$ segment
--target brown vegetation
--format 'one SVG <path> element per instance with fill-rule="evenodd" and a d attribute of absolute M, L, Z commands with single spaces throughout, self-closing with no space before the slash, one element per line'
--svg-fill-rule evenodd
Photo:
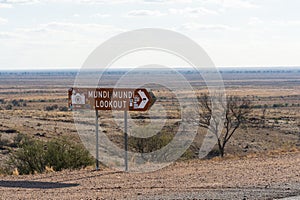
<path fill-rule="evenodd" d="M 119 181 L 118 174 L 107 177 L 106 182 L 97 188 L 88 184 L 89 175 L 97 177 L 97 172 L 83 171 L 77 172 L 85 175 L 81 177 L 72 172 L 72 181 L 61 180 L 65 183 L 77 183 L 76 179 L 84 179 L 83 185 L 78 188 L 79 192 L 73 191 L 75 195 L 82 196 L 86 188 L 92 188 L 93 194 L 98 195 L 97 189 L 106 197 L 117 191 L 116 198 L 124 198 L 132 195 L 136 197 L 139 193 L 152 195 L 158 192 L 165 192 L 176 193 L 181 187 L 183 192 L 196 191 L 198 186 L 202 190 L 206 188 L 217 188 L 224 187 L 232 178 L 237 181 L 229 187 L 248 187 L 248 182 L 253 186 L 268 187 L 274 183 L 286 184 L 298 178 L 299 166 L 300 130 L 300 106 L 299 102 L 300 94 L 300 72 L 287 73 L 277 72 L 267 73 L 249 72 L 245 73 L 239 72 L 238 76 L 233 72 L 222 73 L 226 89 L 226 95 L 240 100 L 230 101 L 230 105 L 238 109 L 227 113 L 232 119 L 219 142 L 223 151 L 226 145 L 226 154 L 224 159 L 215 158 L 211 160 L 191 161 L 184 163 L 178 163 L 174 166 L 149 175 L 132 175 L 122 174 L 123 181 Z M 18 133 L 22 133 L 35 140 L 46 142 L 63 136 L 71 137 L 74 142 L 80 142 L 74 122 L 72 113 L 67 108 L 67 89 L 72 86 L 76 73 L 36 74 L 29 74 L 22 76 L 15 74 L 0 74 L 0 174 L 4 173 L 1 169 L 3 163 L 7 161 L 10 155 L 18 149 L 16 145 Z M 176 125 L 180 116 L 180 110 L 178 106 L 178 102 L 174 101 L 174 95 L 164 88 L 154 87 L 153 91 L 158 98 L 157 102 L 167 109 L 167 124 L 161 133 L 149 140 L 152 144 L 144 145 L 145 141 L 130 137 L 130 150 L 138 152 L 147 152 L 165 145 L 173 137 L 172 132 L 176 130 Z M 102 129 L 114 143 L 122 147 L 123 143 L 123 130 L 113 120 L 110 112 L 101 112 L 100 124 Z M 184 154 L 185 158 L 197 158 L 197 154 L 207 130 L 205 128 L 200 128 L 191 148 Z M 203 98 L 206 92 L 205 83 L 192 73 L 184 74 L 196 89 L 196 95 Z M 135 123 L 149 123 L 149 118 L 146 113 L 129 113 Z M 135 181 L 146 180 L 145 190 L 132 182 L 132 189 L 122 184 L 125 180 L 129 180 L 133 177 Z M 207 172 L 208 169 L 222 170 L 221 166 L 230 169 L 234 165 L 236 170 L 228 171 L 217 177 L 213 172 Z M 246 111 L 248 121 L 246 129 L 241 129 L 242 118 L 235 118 L 238 114 Z M 233 102 L 243 102 L 243 99 L 251 101 L 251 113 L 242 105 Z M 266 178 L 261 180 L 252 173 L 253 169 L 261 174 L 267 174 Z M 157 112 L 152 120 L 157 121 L 162 120 L 162 113 Z M 58 181 L 58 177 L 51 179 L 40 175 L 42 181 Z M 217 145 L 208 157 L 215 157 L 214 153 L 221 147 Z M 186 180 L 185 175 L 195 181 L 194 187 L 187 187 L 193 183 Z M 6 188 L 0 188 L 7 196 L 12 195 Z M 33 195 L 37 195 L 46 191 L 37 189 Z M 56 176 L 68 177 L 68 173 L 64 172 Z M 56 190 L 51 192 L 53 199 L 57 195 Z M 33 176 L 25 176 L 25 180 L 33 179 Z M 188 97 L 190 91 L 181 91 Z M 102 184 L 93 179 L 93 185 Z M 132 194 L 128 191 L 135 188 L 136 193 Z M 22 193 L 14 190 L 16 197 Z M 206 175 L 202 180 L 198 177 L 202 174 Z M 51 166 L 47 166 L 47 171 L 52 171 Z M 164 186 L 169 184 L 173 185 L 168 188 Z M 57 193 L 67 191 L 60 189 Z M 249 175 L 245 174 L 243 170 L 248 171 Z M 112 79 L 118 78 L 112 74 Z M 182 174 L 179 178 L 173 177 Z M 218 183 L 220 177 L 224 178 Z M 33 192 L 25 190 L 28 194 Z M 166 177 L 168 182 L 163 182 Z M 200 185 L 206 181 L 206 185 Z M 269 156 L 263 157 L 271 152 Z M 109 182 L 113 180 L 117 182 Z"/>

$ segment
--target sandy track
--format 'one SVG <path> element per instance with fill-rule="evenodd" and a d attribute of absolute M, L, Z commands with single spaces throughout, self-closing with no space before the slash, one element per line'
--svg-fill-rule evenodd
<path fill-rule="evenodd" d="M 291 152 L 278 155 L 256 155 L 251 157 L 208 160 L 198 160 L 187 162 L 178 162 L 168 167 L 158 171 L 149 173 L 126 173 L 113 171 L 108 169 L 96 172 L 91 170 L 67 171 L 37 175 L 19 176 L 2 176 L 0 183 L 0 199 L 126 199 L 232 199 L 269 199 L 286 197 L 300 195 L 300 152 Z"/>

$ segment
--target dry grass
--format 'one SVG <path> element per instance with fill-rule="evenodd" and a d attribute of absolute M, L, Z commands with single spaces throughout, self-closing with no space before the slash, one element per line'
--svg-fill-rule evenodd
<path fill-rule="evenodd" d="M 247 96 L 253 101 L 254 105 L 262 105 L 267 104 L 268 108 L 266 114 L 265 125 L 257 124 L 252 124 L 245 130 L 241 130 L 235 135 L 228 145 L 227 150 L 228 155 L 243 155 L 255 152 L 266 152 L 278 149 L 288 149 L 298 148 L 299 142 L 300 107 L 291 105 L 298 103 L 300 91 L 300 87 L 297 82 L 286 85 L 290 77 L 274 79 L 268 79 L 260 80 L 263 86 L 259 86 L 260 82 L 250 76 L 244 75 L 242 79 L 237 79 L 235 74 L 230 75 L 226 74 L 225 81 L 227 95 L 232 95 Z M 72 112 L 62 112 L 58 110 L 46 111 L 45 107 L 51 105 L 56 105 L 59 107 L 67 106 L 67 89 L 73 85 L 74 76 L 56 75 L 52 77 L 35 76 L 31 75 L 32 80 L 27 77 L 12 76 L 0 80 L 1 98 L 5 100 L 6 104 L 15 99 L 16 100 L 22 99 L 26 102 L 26 106 L 13 106 L 12 110 L 0 110 L 0 133 L 10 140 L 18 133 L 23 133 L 42 140 L 64 136 L 72 136 L 76 141 L 80 141 L 74 123 Z M 174 101 L 174 94 L 162 88 L 156 88 L 152 90 L 158 98 L 157 103 L 160 103 L 167 111 L 167 124 L 173 124 L 176 119 L 180 118 L 180 110 L 177 101 Z M 110 112 L 101 112 L 101 124 L 103 129 L 110 135 L 112 140 L 119 144 L 123 142 L 115 139 L 114 135 L 122 136 L 123 132 L 122 127 L 112 121 Z M 194 76 L 190 76 L 191 83 L 197 85 L 196 95 L 200 95 L 208 91 L 202 86 L 204 81 L 198 81 Z M 140 118 L 140 116 L 147 116 L 147 113 L 130 113 L 131 117 L 136 118 L 135 123 L 142 124 L 147 124 L 149 120 Z M 262 109 L 254 109 L 252 116 L 260 120 L 262 116 Z M 164 118 L 164 113 L 158 112 L 154 114 L 158 121 Z M 204 132 L 199 130 L 200 136 L 196 138 L 196 142 L 201 143 Z M 288 104 L 287 107 L 272 108 L 274 104 Z M 191 91 L 181 91 L 188 98 Z M 7 130 L 15 130 L 15 133 L 6 133 Z M 291 77 L 295 80 L 295 75 Z M 0 105 L 4 109 L 4 104 Z"/>

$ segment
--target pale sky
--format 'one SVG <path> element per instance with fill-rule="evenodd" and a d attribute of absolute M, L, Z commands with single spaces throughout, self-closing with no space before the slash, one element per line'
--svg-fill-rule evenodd
<path fill-rule="evenodd" d="M 143 28 L 161 28 L 173 30 L 188 36 L 202 46 L 217 66 L 230 66 L 234 67 L 255 66 L 300 66 L 300 0 L 200 0 L 196 1 L 188 0 L 67 0 L 0 0 L 0 70 L 9 69 L 20 69 L 79 68 L 91 52 L 104 41 L 115 35 L 126 31 Z"/>

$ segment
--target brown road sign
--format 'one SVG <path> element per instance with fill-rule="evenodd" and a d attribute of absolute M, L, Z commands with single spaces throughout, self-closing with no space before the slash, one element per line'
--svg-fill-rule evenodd
<path fill-rule="evenodd" d="M 152 106 L 156 99 L 153 93 L 148 91 L 144 88 L 133 89 L 131 88 L 71 88 L 68 92 L 68 99 L 69 107 L 74 110 L 81 109 L 106 110 L 113 110 L 126 111 L 124 110 L 133 111 L 146 111 Z"/>

